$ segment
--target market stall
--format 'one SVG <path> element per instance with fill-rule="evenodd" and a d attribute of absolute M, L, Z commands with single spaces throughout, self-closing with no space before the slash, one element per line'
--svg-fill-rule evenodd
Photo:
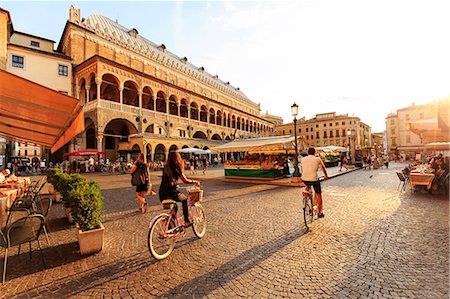
<path fill-rule="evenodd" d="M 348 151 L 347 148 L 343 147 L 335 146 L 326 146 L 322 147 L 317 147 L 315 148 L 319 156 L 322 160 L 327 168 L 328 167 L 338 166 L 342 153 Z"/>
<path fill-rule="evenodd" d="M 225 166 L 225 177 L 251 178 L 268 179 L 279 178 L 290 174 L 287 165 L 287 160 L 286 156 L 289 151 L 293 151 L 294 147 L 295 138 L 291 136 L 278 136 L 276 137 L 269 137 L 249 139 L 242 139 L 233 141 L 211 149 L 211 151 L 224 153 L 243 152 L 247 153 L 244 158 L 238 161 L 228 160 Z M 300 144 L 301 138 L 297 139 Z"/>

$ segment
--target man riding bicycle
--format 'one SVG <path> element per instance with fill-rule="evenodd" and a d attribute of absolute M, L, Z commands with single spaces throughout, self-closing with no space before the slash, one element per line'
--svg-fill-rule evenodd
<path fill-rule="evenodd" d="M 308 148 L 308 156 L 302 158 L 300 162 L 302 169 L 302 174 L 301 178 L 306 185 L 305 190 L 309 192 L 311 185 L 314 189 L 315 193 L 315 201 L 317 202 L 318 210 L 318 217 L 323 219 L 324 215 L 322 209 L 322 200 L 321 187 L 320 182 L 318 178 L 318 173 L 319 167 L 324 175 L 325 180 L 329 178 L 325 167 L 322 160 L 318 157 L 314 156 L 316 152 L 314 148 Z"/>

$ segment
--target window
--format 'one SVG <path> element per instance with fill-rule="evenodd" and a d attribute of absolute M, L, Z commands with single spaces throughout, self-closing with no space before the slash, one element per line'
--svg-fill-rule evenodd
<path fill-rule="evenodd" d="M 282 134 L 285 135 L 285 130 L 282 130 Z"/>
<path fill-rule="evenodd" d="M 316 124 L 316 128 L 320 127 L 318 126 L 320 125 Z"/>
<path fill-rule="evenodd" d="M 395 124 L 395 120 L 393 119 L 390 121 L 391 125 L 394 125 Z"/>
<path fill-rule="evenodd" d="M 37 150 L 34 150 L 34 154 L 36 157 L 37 154 Z"/>
<path fill-rule="evenodd" d="M 40 43 L 36 41 L 32 41 L 30 42 L 31 46 L 38 47 L 40 47 Z"/>
<path fill-rule="evenodd" d="M 329 125 L 331 128 L 332 124 L 332 123 L 330 123 Z"/>
<path fill-rule="evenodd" d="M 311 135 L 311 139 L 313 139 L 313 135 Z"/>
<path fill-rule="evenodd" d="M 327 131 L 322 132 L 324 133 L 323 136 L 324 138 L 328 138 L 327 135 Z"/>
<path fill-rule="evenodd" d="M 21 150 L 19 148 L 18 152 L 18 156 L 22 155 L 21 154 Z"/>
<path fill-rule="evenodd" d="M 292 130 L 290 128 L 289 133 L 290 134 L 292 134 Z"/>
<path fill-rule="evenodd" d="M 186 137 L 186 131 L 184 130 L 179 130 L 179 133 L 180 137 Z"/>
<path fill-rule="evenodd" d="M 342 129 L 342 136 L 345 137 L 346 135 L 346 130 L 344 129 Z"/>
<path fill-rule="evenodd" d="M 311 126 L 310 131 L 313 132 L 313 128 Z"/>
<path fill-rule="evenodd" d="M 326 123 L 322 125 L 325 127 L 328 125 Z"/>
<path fill-rule="evenodd" d="M 316 132 L 316 138 L 319 139 L 320 138 L 319 133 L 320 132 Z"/>
<path fill-rule="evenodd" d="M 25 150 L 25 156 L 28 156 L 28 150 Z"/>
<path fill-rule="evenodd" d="M 336 131 L 336 137 L 340 137 L 340 133 L 339 132 L 341 131 L 337 130 Z"/>
<path fill-rule="evenodd" d="M 337 122 L 334 124 L 337 126 L 340 124 Z"/>
<path fill-rule="evenodd" d="M 306 132 L 308 132 L 308 128 L 306 128 Z"/>
<path fill-rule="evenodd" d="M 306 139 L 309 140 L 309 135 L 306 135 Z"/>
<path fill-rule="evenodd" d="M 59 65 L 58 68 L 58 75 L 64 76 L 68 76 L 68 66 L 63 65 Z"/>
<path fill-rule="evenodd" d="M 343 120 L 342 125 L 345 125 L 345 121 L 344 122 Z"/>
<path fill-rule="evenodd" d="M 24 68 L 24 57 L 20 56 L 12 55 L 12 65 L 13 67 Z"/>
<path fill-rule="evenodd" d="M 162 132 L 162 129 L 160 127 L 159 129 L 159 133 L 161 136 Z"/>
<path fill-rule="evenodd" d="M 300 127 L 299 129 L 299 133 L 303 132 L 302 131 Z"/>
<path fill-rule="evenodd" d="M 333 132 L 334 131 L 330 130 L 330 138 L 333 138 Z"/>

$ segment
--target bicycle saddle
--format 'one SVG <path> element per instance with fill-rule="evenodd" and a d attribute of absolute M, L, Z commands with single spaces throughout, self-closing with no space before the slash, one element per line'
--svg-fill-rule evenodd
<path fill-rule="evenodd" d="M 162 204 L 164 209 L 172 209 L 172 205 L 177 203 L 175 202 L 177 201 L 170 199 L 165 199 L 161 202 Z"/>

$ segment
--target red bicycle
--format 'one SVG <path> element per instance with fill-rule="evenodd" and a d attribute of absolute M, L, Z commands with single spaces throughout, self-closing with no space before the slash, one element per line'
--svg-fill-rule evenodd
<path fill-rule="evenodd" d="M 163 213 L 154 217 L 150 223 L 148 235 L 148 248 L 154 258 L 158 260 L 162 260 L 170 255 L 174 249 L 176 238 L 185 234 L 186 230 L 184 226 L 184 219 L 183 215 L 177 217 L 177 201 L 170 199 L 162 200 L 163 208 L 166 209 L 170 209 L 169 213 Z M 199 187 L 183 187 L 187 190 L 188 198 L 188 202 L 189 218 L 192 224 L 193 232 L 198 238 L 202 238 L 206 232 L 206 217 L 204 209 L 200 202 L 203 197 L 203 190 Z"/>

